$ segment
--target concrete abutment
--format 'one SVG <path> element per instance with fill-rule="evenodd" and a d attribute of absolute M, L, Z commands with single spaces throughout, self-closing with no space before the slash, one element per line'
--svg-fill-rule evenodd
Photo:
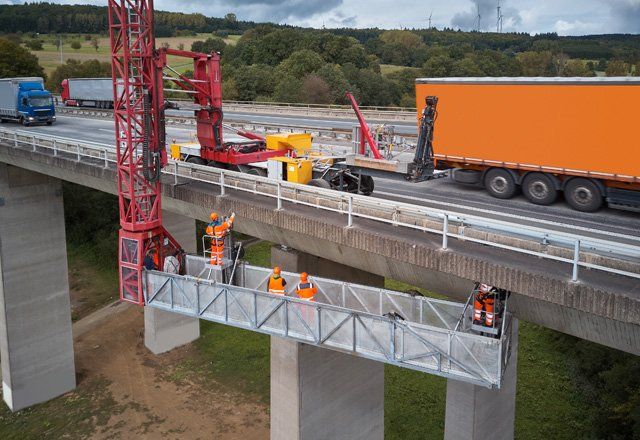
<path fill-rule="evenodd" d="M 482 440 L 486 439 L 505 440 L 510 440 L 514 439 L 518 340 L 518 320 L 514 318 L 511 329 L 511 351 L 508 363 L 499 390 L 492 390 L 479 386 L 451 379 L 447 381 L 446 409 L 445 418 L 445 440 Z"/>
<path fill-rule="evenodd" d="M 74 389 L 76 385 L 67 261 L 64 211 L 61 180 L 0 163 L 0 354 L 2 370 L 3 398 L 13 412 L 51 399 Z"/>
<path fill-rule="evenodd" d="M 276 337 L 271 337 L 271 440 L 356 439 L 384 439 L 384 364 L 374 361 L 301 343 L 289 341 Z M 281 266 L 282 270 L 294 272 L 306 272 L 315 275 L 376 286 L 383 286 L 384 278 L 364 271 L 335 263 L 296 250 L 273 246 L 271 252 L 272 264 Z"/>
<path fill-rule="evenodd" d="M 150 307 L 144 307 L 144 323 L 145 327 L 144 336 L 145 346 L 155 354 L 165 353 L 177 347 L 192 342 L 200 337 L 200 323 L 198 318 L 194 318 Z M 167 211 L 163 211 L 163 223 L 168 232 L 182 245 L 184 250 L 190 254 L 195 254 L 197 250 L 196 223 L 194 219 Z"/>

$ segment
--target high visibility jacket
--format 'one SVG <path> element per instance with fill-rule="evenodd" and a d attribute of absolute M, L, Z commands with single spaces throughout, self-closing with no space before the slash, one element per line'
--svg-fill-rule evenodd
<path fill-rule="evenodd" d="M 314 301 L 315 299 L 315 294 L 317 293 L 317 289 L 312 282 L 309 281 L 304 283 L 302 282 L 299 283 L 296 288 L 296 292 L 299 298 L 307 300 Z"/>
<path fill-rule="evenodd" d="M 230 229 L 231 229 L 233 223 L 229 221 L 226 221 L 217 226 L 214 226 L 213 230 L 213 234 L 215 238 L 223 238 L 228 234 Z"/>
<path fill-rule="evenodd" d="M 268 286 L 268 290 L 270 293 L 283 294 L 285 293 L 286 280 L 280 276 L 270 275 Z"/>

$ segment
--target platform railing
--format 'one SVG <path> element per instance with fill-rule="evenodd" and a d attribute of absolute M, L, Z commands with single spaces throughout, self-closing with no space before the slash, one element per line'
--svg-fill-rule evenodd
<path fill-rule="evenodd" d="M 601 236 L 610 236 L 610 239 L 595 238 L 575 233 L 564 232 L 468 214 L 353 194 L 286 182 L 277 181 L 263 177 L 173 160 L 162 170 L 167 183 L 180 184 L 191 182 L 202 182 L 217 187 L 220 194 L 224 196 L 231 190 L 255 194 L 273 200 L 275 209 L 282 209 L 285 203 L 313 208 L 338 214 L 344 217 L 346 227 L 358 226 L 358 220 L 370 220 L 397 227 L 402 227 L 440 236 L 442 250 L 453 250 L 457 242 L 471 242 L 556 262 L 566 264 L 568 276 L 575 282 L 580 281 L 580 269 L 590 269 L 640 279 L 640 237 L 601 232 Z M 111 146 L 90 144 L 2 128 L 0 132 L 0 142 L 11 147 L 46 153 L 55 156 L 63 155 L 70 160 L 90 162 L 95 165 L 107 168 L 115 164 L 115 151 Z M 570 225 L 562 225 L 567 230 Z"/>
<path fill-rule="evenodd" d="M 288 288 L 285 296 L 267 293 L 266 284 L 271 272 L 267 269 L 243 264 L 238 270 L 238 286 L 187 275 L 183 276 L 154 271 L 145 271 L 145 289 L 147 306 L 272 335 L 344 352 L 386 363 L 464 381 L 491 388 L 499 388 L 503 367 L 503 345 L 508 342 L 509 334 L 505 334 L 499 339 L 453 330 L 463 310 L 463 304 L 420 297 L 413 297 L 398 292 L 315 277 L 309 277 L 319 289 L 315 302 L 298 299 L 292 291 L 299 279 L 297 274 L 283 272 Z M 190 256 L 187 263 L 188 273 L 201 273 L 207 259 Z M 399 318 L 384 315 L 394 311 Z"/>

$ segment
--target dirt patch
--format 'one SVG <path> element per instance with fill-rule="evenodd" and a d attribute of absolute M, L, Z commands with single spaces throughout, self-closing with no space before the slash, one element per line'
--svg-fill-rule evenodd
<path fill-rule="evenodd" d="M 182 374 L 175 367 L 186 364 L 195 354 L 191 344 L 156 357 L 143 346 L 143 308 L 120 304 L 92 314 L 74 324 L 76 363 L 80 390 L 84 385 L 98 382 L 106 385 L 101 393 L 108 393 L 104 400 L 110 403 L 109 412 L 101 411 L 99 416 L 93 416 L 94 428 L 90 438 L 101 439 L 140 438 L 145 439 L 266 439 L 269 435 L 269 421 L 268 408 L 265 404 L 254 403 L 243 394 L 234 394 L 212 383 L 210 379 L 200 380 L 192 374 Z"/>

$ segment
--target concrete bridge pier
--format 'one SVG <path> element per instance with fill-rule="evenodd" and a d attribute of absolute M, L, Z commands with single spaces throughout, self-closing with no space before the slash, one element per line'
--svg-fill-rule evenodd
<path fill-rule="evenodd" d="M 384 364 L 377 362 L 301 343 L 287 341 L 277 337 L 271 337 L 271 440 L 354 439 L 384 439 Z M 383 277 L 333 262 L 295 250 L 274 246 L 271 253 L 272 265 L 278 265 L 285 271 L 300 272 L 305 271 L 315 275 L 376 286 L 383 286 Z"/>
<path fill-rule="evenodd" d="M 200 326 L 199 319 L 186 316 L 149 307 L 144 307 L 145 324 L 144 341 L 147 348 L 156 355 L 167 352 L 177 347 L 192 342 L 200 337 Z M 183 247 L 187 253 L 195 254 L 197 250 L 196 223 L 194 219 L 167 211 L 163 211 L 163 222 L 166 229 Z"/>
<path fill-rule="evenodd" d="M 512 440 L 514 435 L 517 364 L 518 338 L 518 320 L 514 318 L 511 336 L 511 352 L 500 390 L 493 390 L 467 383 L 449 379 L 447 384 L 445 424 L 445 440 L 482 440 L 486 439 L 503 440 Z"/>
<path fill-rule="evenodd" d="M 0 352 L 2 375 L 3 399 L 13 412 L 61 395 L 74 389 L 76 385 L 69 291 L 62 185 L 60 180 L 20 168 L 0 163 Z"/>

